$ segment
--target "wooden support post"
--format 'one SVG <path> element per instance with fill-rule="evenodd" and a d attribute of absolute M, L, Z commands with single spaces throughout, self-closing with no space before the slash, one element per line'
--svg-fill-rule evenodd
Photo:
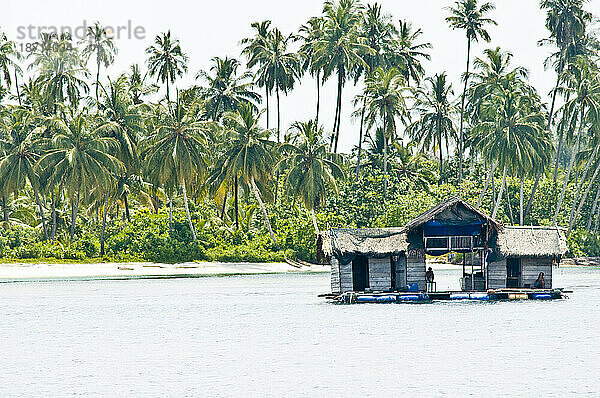
<path fill-rule="evenodd" d="M 474 263 L 473 257 L 473 253 L 471 250 L 471 291 L 474 291 L 474 266 L 473 261 Z"/>

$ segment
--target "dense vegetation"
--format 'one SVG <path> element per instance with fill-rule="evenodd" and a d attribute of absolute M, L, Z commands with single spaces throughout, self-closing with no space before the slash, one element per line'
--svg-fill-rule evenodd
<path fill-rule="evenodd" d="M 472 55 L 471 43 L 490 40 L 487 28 L 493 24 L 494 5 L 473 0 L 460 0 L 447 10 L 449 28 L 464 31 L 467 45 L 464 87 L 453 88 L 444 72 L 429 76 L 425 67 L 431 44 L 420 41 L 421 31 L 402 19 L 398 23 L 377 4 L 365 5 L 356 0 L 325 1 L 323 12 L 289 35 L 280 31 L 269 21 L 252 23 L 254 36 L 243 39 L 240 59 L 213 57 L 211 70 L 198 72 L 195 86 L 178 88 L 177 80 L 189 71 L 185 49 L 170 32 L 159 35 L 147 49 L 146 73 L 139 64 L 120 76 L 105 76 L 102 71 L 116 59 L 117 49 L 101 23 L 87 29 L 87 39 L 77 43 L 67 34 L 44 34 L 26 57 L 6 35 L 0 33 L 0 187 L 1 201 L 0 256 L 6 258 L 48 258 L 80 260 L 95 257 L 173 262 L 194 260 L 277 261 L 287 258 L 315 259 L 315 233 L 330 226 L 375 227 L 398 226 L 450 195 L 459 195 L 508 224 L 558 225 L 567 229 L 572 255 L 600 255 L 597 235 L 600 218 L 600 75 L 598 67 L 598 42 L 592 31 L 593 16 L 584 9 L 584 0 L 542 0 L 541 9 L 547 16 L 548 37 L 539 42 L 549 46 L 548 64 L 557 74 L 548 105 L 528 80 L 528 70 L 511 64 L 511 52 L 495 47 Z M 279 101 L 307 74 L 316 79 L 315 113 L 289 126 L 281 126 Z M 360 125 L 358 132 L 341 130 L 343 88 L 351 82 L 362 87 L 352 110 Z M 337 99 L 334 110 L 319 109 L 321 85 L 329 79 L 336 79 Z M 337 153 L 341 134 L 359 137 L 352 153 Z M 333 129 L 319 124 L 319 113 L 326 111 L 335 113 Z"/>

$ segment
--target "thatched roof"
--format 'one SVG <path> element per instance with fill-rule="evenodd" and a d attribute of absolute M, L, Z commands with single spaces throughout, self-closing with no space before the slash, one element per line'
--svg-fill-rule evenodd
<path fill-rule="evenodd" d="M 385 228 L 369 229 L 365 228 L 363 229 L 332 229 L 322 233 L 323 241 L 323 250 L 326 255 L 331 256 L 364 255 L 377 257 L 393 255 L 397 255 L 406 250 L 408 246 L 407 238 L 403 228 Z"/>
<path fill-rule="evenodd" d="M 508 226 L 498 233 L 497 245 L 502 255 L 506 257 L 515 256 L 532 256 L 536 257 L 553 256 L 561 256 L 565 254 L 567 250 L 566 240 L 564 230 L 554 227 L 526 226 L 522 227 Z"/>
<path fill-rule="evenodd" d="M 471 218 L 475 217 L 483 221 L 487 221 L 491 228 L 497 231 L 502 228 L 502 224 L 470 204 L 454 196 L 449 198 L 430 209 L 424 212 L 409 222 L 405 227 L 407 230 L 411 230 L 421 226 L 429 221 L 444 217 L 450 216 L 456 219 L 464 219 L 466 216 Z"/>

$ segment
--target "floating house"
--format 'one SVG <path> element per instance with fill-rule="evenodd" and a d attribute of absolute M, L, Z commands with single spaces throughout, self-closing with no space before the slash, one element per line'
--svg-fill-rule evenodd
<path fill-rule="evenodd" d="M 462 268 L 461 287 L 463 292 L 478 292 L 504 288 L 527 289 L 532 287 L 540 272 L 544 273 L 546 289 L 552 288 L 552 265 L 557 265 L 567 250 L 564 233 L 560 228 L 531 226 L 523 227 L 512 227 L 506 226 L 459 198 L 451 197 L 412 220 L 406 226 L 398 228 L 364 229 L 351 229 L 335 228 L 324 232 L 320 238 L 323 252 L 331 261 L 331 288 L 333 295 L 348 292 L 426 292 L 436 288 L 426 282 L 426 255 L 441 255 L 452 252 L 462 254 Z"/>

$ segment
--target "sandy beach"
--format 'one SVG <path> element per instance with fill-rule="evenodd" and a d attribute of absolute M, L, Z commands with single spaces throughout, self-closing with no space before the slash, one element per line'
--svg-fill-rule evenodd
<path fill-rule="evenodd" d="M 142 263 L 84 263 L 80 264 L 16 263 L 0 264 L 0 280 L 24 280 L 86 278 L 106 278 L 111 279 L 155 277 L 191 277 L 237 275 L 277 273 L 306 272 L 329 272 L 329 266 L 303 266 L 298 268 L 285 263 L 245 263 L 192 262 L 176 264 Z"/>

